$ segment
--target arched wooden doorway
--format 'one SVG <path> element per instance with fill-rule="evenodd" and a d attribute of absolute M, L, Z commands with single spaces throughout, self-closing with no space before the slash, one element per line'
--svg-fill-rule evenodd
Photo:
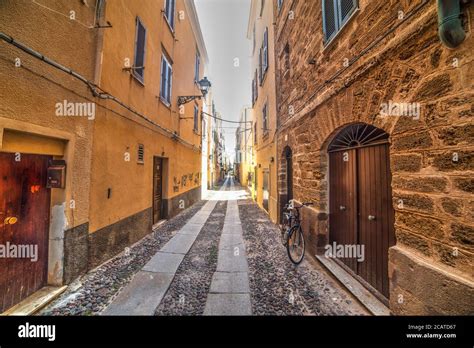
<path fill-rule="evenodd" d="M 374 290 L 388 300 L 389 294 L 388 269 L 388 249 L 395 244 L 394 225 L 394 213 L 392 203 L 388 133 L 369 124 L 357 123 L 344 128 L 329 145 L 329 181 L 330 211 L 329 226 L 330 230 L 329 239 L 331 245 L 336 244 L 344 246 L 364 246 L 364 259 L 353 257 L 336 259 L 357 278 L 368 287 Z"/>

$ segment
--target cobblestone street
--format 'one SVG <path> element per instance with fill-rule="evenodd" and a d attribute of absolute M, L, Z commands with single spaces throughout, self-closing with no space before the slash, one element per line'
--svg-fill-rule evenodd
<path fill-rule="evenodd" d="M 307 258 L 297 267 L 291 263 L 281 242 L 279 229 L 271 222 L 266 214 L 248 197 L 246 192 L 229 177 L 219 190 L 211 192 L 207 201 L 201 201 L 160 226 L 154 232 L 111 260 L 105 263 L 74 282 L 63 295 L 39 313 L 43 315 L 113 315 L 128 314 L 151 315 L 365 315 L 369 313 L 319 265 Z"/>

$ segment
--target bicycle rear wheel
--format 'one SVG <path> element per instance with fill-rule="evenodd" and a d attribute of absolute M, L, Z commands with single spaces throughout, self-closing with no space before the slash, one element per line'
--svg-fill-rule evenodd
<path fill-rule="evenodd" d="M 286 244 L 288 256 L 293 263 L 297 265 L 301 263 L 304 257 L 305 249 L 305 242 L 301 226 L 298 225 L 293 227 L 288 234 L 288 239 Z"/>

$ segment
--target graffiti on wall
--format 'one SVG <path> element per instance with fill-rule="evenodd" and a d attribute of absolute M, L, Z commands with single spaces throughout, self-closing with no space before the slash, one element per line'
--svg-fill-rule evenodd
<path fill-rule="evenodd" d="M 180 191 L 180 187 L 185 188 L 191 186 L 200 186 L 201 174 L 202 173 L 199 172 L 195 173 L 183 174 L 179 180 L 176 176 L 173 179 L 173 192 L 176 193 Z"/>

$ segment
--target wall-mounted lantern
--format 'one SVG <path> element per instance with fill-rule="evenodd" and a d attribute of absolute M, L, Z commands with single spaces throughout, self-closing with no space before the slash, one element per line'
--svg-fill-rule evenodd
<path fill-rule="evenodd" d="M 198 82 L 198 83 L 200 90 L 202 94 L 201 96 L 179 96 L 178 99 L 178 106 L 180 106 L 197 99 L 205 98 L 209 91 L 212 85 L 210 81 L 205 77 Z"/>

